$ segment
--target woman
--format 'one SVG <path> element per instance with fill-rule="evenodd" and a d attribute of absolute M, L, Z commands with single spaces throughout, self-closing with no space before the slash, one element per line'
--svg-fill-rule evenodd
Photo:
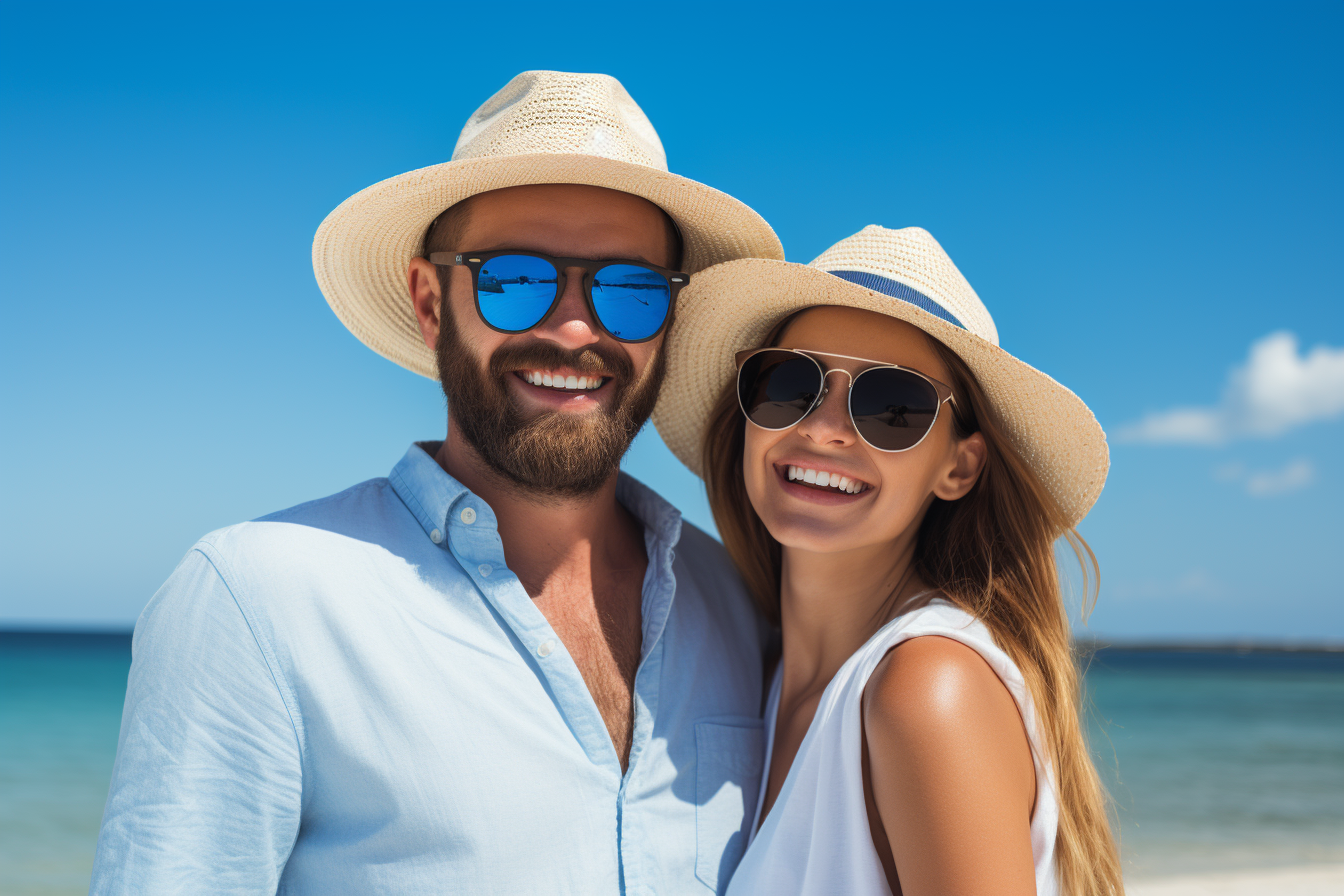
<path fill-rule="evenodd" d="M 1108 465 L 1105 437 L 1092 414 L 1072 392 L 998 348 L 994 321 L 967 282 L 929 233 L 871 227 L 837 244 L 808 266 L 753 259 L 726 263 L 700 274 L 682 296 L 657 423 L 668 445 L 705 478 L 719 531 L 767 616 L 781 623 L 783 648 L 766 712 L 767 758 L 749 846 L 727 891 L 731 894 L 1099 894 L 1122 893 L 1123 885 L 1101 788 L 1080 730 L 1078 678 L 1053 550 L 1058 537 L 1068 538 L 1087 578 L 1096 561 L 1073 529 L 1100 493 Z"/>

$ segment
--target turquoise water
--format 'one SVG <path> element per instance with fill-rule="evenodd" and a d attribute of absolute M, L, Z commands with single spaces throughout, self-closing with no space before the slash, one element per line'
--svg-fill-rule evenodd
<path fill-rule="evenodd" d="M 1112 649 L 1101 651 L 1087 674 L 1094 705 L 1093 738 L 1098 762 L 1115 798 L 1127 870 L 1134 877 L 1180 872 L 1289 865 L 1315 861 L 1344 861 L 1344 654 L 1139 651 Z M 0 893 L 10 896 L 85 893 L 115 748 L 129 655 L 129 636 L 0 633 Z"/>
<path fill-rule="evenodd" d="M 95 842 L 116 748 L 121 710 L 130 658 L 129 635 L 69 635 L 0 633 L 0 893 L 10 896 L 87 893 Z"/>
<path fill-rule="evenodd" d="M 1228 870 L 1344 860 L 1344 653 L 1146 651 L 1102 650 L 1087 674 L 1093 701 L 1093 753 L 1116 804 L 1126 871 L 1133 878 L 1188 871 Z"/>

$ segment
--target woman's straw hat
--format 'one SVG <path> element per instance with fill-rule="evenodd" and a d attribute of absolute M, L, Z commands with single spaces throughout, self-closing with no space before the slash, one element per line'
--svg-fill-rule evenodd
<path fill-rule="evenodd" d="M 432 378 L 437 376 L 434 354 L 424 345 L 404 280 L 410 260 L 420 254 L 429 224 L 445 209 L 475 194 L 506 187 L 534 184 L 583 184 L 604 187 L 640 196 L 663 208 L 680 229 L 684 244 L 682 270 L 692 274 L 720 262 L 750 257 L 783 259 L 783 249 L 769 225 L 747 205 L 703 184 L 669 173 L 662 144 L 649 119 L 617 80 L 607 75 L 533 71 L 516 76 L 472 115 L 461 132 L 450 161 L 398 175 L 369 187 L 345 200 L 321 224 L 314 239 L 313 261 L 317 282 L 338 318 L 364 344 L 403 367 Z"/>
<path fill-rule="evenodd" d="M 961 357 L 976 377 L 1009 439 L 1074 525 L 1086 515 L 1104 486 L 1109 464 L 1106 436 L 1091 411 L 1073 392 L 998 347 L 998 333 L 989 312 L 953 262 L 929 233 L 917 227 L 894 230 L 872 225 L 830 247 L 808 265 L 755 259 L 726 262 L 699 274 L 679 296 L 676 320 L 667 340 L 668 374 L 652 419 L 666 444 L 693 472 L 703 476 L 701 450 L 708 418 L 722 391 L 735 375 L 734 353 L 758 346 L 775 325 L 796 310 L 821 305 L 849 306 L 875 311 L 907 322 L 927 332 Z"/>

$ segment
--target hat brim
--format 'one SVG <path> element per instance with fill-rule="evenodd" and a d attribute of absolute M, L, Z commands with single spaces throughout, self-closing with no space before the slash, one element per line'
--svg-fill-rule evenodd
<path fill-rule="evenodd" d="M 434 354 L 424 343 L 404 281 L 410 260 L 420 253 L 427 228 L 443 210 L 473 195 L 505 187 L 540 184 L 583 184 L 613 189 L 643 197 L 664 209 L 680 228 L 684 245 L 683 270 L 691 274 L 725 261 L 751 257 L 783 259 L 783 249 L 775 233 L 758 213 L 727 194 L 686 178 L 646 166 L 589 155 L 538 153 L 447 162 L 398 175 L 356 193 L 331 212 L 318 228 L 313 245 L 313 267 L 320 289 L 341 321 L 365 345 L 403 367 L 432 379 L 437 376 Z"/>
<path fill-rule="evenodd" d="M 823 305 L 847 306 L 874 311 L 912 324 L 944 344 L 964 360 L 977 379 L 998 422 L 1020 457 L 1031 467 L 1073 525 L 1082 520 L 1101 493 L 1109 469 L 1109 455 L 1105 434 L 1092 412 L 1072 391 L 990 342 L 905 301 L 850 283 L 825 271 L 802 264 L 752 259 L 724 263 L 699 274 L 679 296 L 677 318 L 667 338 L 668 374 L 652 419 L 668 448 L 696 475 L 703 477 L 702 446 L 709 417 L 724 388 L 735 375 L 734 353 L 758 346 L 773 327 L 796 310 Z"/>

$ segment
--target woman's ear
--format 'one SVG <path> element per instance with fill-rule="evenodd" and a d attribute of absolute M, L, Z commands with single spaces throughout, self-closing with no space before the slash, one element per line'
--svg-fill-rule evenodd
<path fill-rule="evenodd" d="M 966 495 L 974 485 L 983 469 L 987 454 L 987 447 L 983 434 L 976 432 L 958 441 L 953 445 L 952 463 L 934 485 L 933 492 L 936 497 L 948 501 L 954 501 Z"/>

